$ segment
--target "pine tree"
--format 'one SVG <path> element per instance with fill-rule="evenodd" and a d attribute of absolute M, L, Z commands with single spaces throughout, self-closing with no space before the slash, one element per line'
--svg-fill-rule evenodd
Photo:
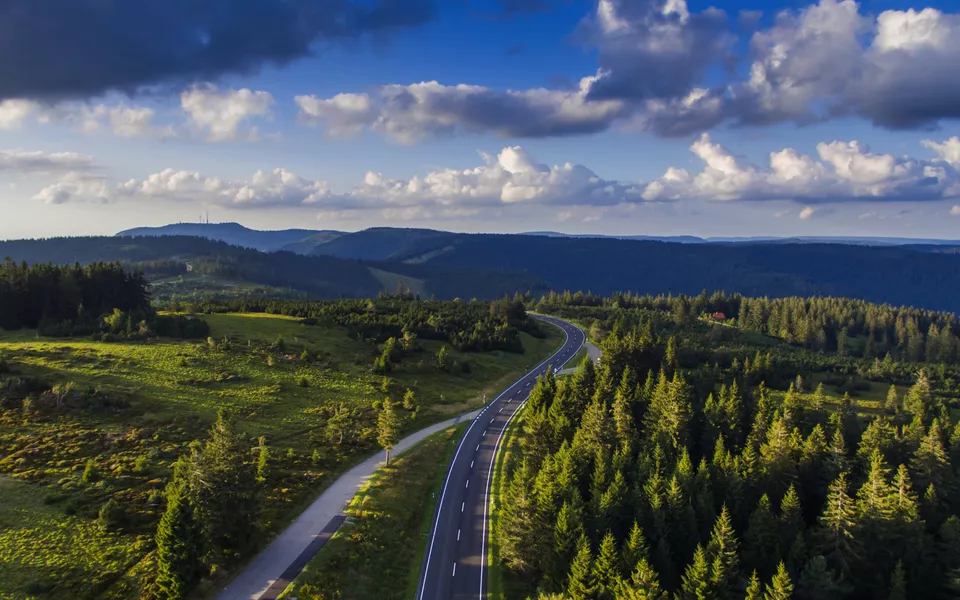
<path fill-rule="evenodd" d="M 617 556 L 616 543 L 612 534 L 608 530 L 601 543 L 599 553 L 592 567 L 592 579 L 595 586 L 595 597 L 599 600 L 612 600 L 620 586 L 621 580 L 617 565 Z"/>
<path fill-rule="evenodd" d="M 907 600 L 906 579 L 906 575 L 902 560 L 897 562 L 896 566 L 891 576 L 888 600 Z"/>
<path fill-rule="evenodd" d="M 711 581 L 714 595 L 718 598 L 732 598 L 739 571 L 739 549 L 729 510 L 724 505 L 712 531 L 706 552 L 711 568 Z"/>
<path fill-rule="evenodd" d="M 534 477 L 529 460 L 523 460 L 520 466 L 511 476 L 503 497 L 497 531 L 502 561 L 514 571 L 525 572 L 532 570 L 536 561 L 536 550 L 532 548 L 530 541 L 534 536 L 534 530 L 536 523 L 536 508 L 533 493 Z"/>
<path fill-rule="evenodd" d="M 762 574 L 772 573 L 775 565 L 780 559 L 777 551 L 778 543 L 778 526 L 777 521 L 772 512 L 768 495 L 763 495 L 760 499 L 756 508 L 750 516 L 748 526 L 744 536 L 744 548 L 743 557 L 745 566 L 757 570 Z"/>
<path fill-rule="evenodd" d="M 581 512 L 577 503 L 565 502 L 558 513 L 553 533 L 554 537 L 554 543 L 548 566 L 547 583 L 550 589 L 560 590 L 564 588 L 570 565 L 576 553 L 578 540 L 584 535 Z"/>
<path fill-rule="evenodd" d="M 847 473 L 841 473 L 829 487 L 826 505 L 823 513 L 820 518 L 819 541 L 819 548 L 829 564 L 836 568 L 843 576 L 850 573 L 851 565 L 858 557 L 860 553 L 858 541 L 855 536 L 857 528 L 855 503 L 848 493 Z"/>
<path fill-rule="evenodd" d="M 386 463 L 389 464 L 390 454 L 393 448 L 399 440 L 400 429 L 401 427 L 400 419 L 393 407 L 393 403 L 389 398 L 385 398 L 378 416 L 377 431 L 377 438 L 378 444 L 386 451 Z"/>
<path fill-rule="evenodd" d="M 777 571 L 771 580 L 771 584 L 767 585 L 764 595 L 764 600 L 790 600 L 793 595 L 794 587 L 784 562 L 781 561 L 778 566 Z"/>
<path fill-rule="evenodd" d="M 951 471 L 949 457 L 943 445 L 941 429 L 938 420 L 934 419 L 927 434 L 923 438 L 911 462 L 911 467 L 916 475 L 917 484 L 923 488 L 933 483 L 937 488 L 943 488 Z"/>
<path fill-rule="evenodd" d="M 925 370 L 920 370 L 917 376 L 916 382 L 910 387 L 905 396 L 903 402 L 904 409 L 916 416 L 924 416 L 931 404 L 932 395 L 930 383 Z"/>
<path fill-rule="evenodd" d="M 692 562 L 688 565 L 682 578 L 681 590 L 679 596 L 680 600 L 706 600 L 713 597 L 713 590 L 711 582 L 710 566 L 705 552 L 702 546 L 698 545 L 694 553 Z"/>
<path fill-rule="evenodd" d="M 568 580 L 567 593 L 571 600 L 592 600 L 595 589 L 595 585 L 592 578 L 592 555 L 589 541 L 583 534 L 578 541 L 576 554 L 570 568 Z"/>
<path fill-rule="evenodd" d="M 895 385 L 891 384 L 886 398 L 885 407 L 886 412 L 890 414 L 899 414 L 901 407 L 900 399 Z"/>
<path fill-rule="evenodd" d="M 261 436 L 259 439 L 259 445 L 256 476 L 259 483 L 264 483 L 269 475 L 269 461 L 270 459 L 268 446 L 267 446 L 265 437 Z"/>
<path fill-rule="evenodd" d="M 235 562 L 255 550 L 262 532 L 260 517 L 260 491 L 256 483 L 256 465 L 249 461 L 250 451 L 246 438 L 238 431 L 232 418 L 227 412 L 221 410 L 202 449 L 196 448 L 184 460 L 184 478 L 188 481 L 187 488 L 194 511 L 194 518 L 202 526 L 208 557 L 211 561 Z"/>
<path fill-rule="evenodd" d="M 763 600 L 763 586 L 756 570 L 753 570 L 746 592 L 745 600 Z"/>
<path fill-rule="evenodd" d="M 661 588 L 656 571 L 652 567 L 646 559 L 641 559 L 632 573 L 629 582 L 622 583 L 617 596 L 617 600 L 667 600 L 668 596 Z"/>
<path fill-rule="evenodd" d="M 402 407 L 406 410 L 410 411 L 414 410 L 417 406 L 416 397 L 414 391 L 411 389 L 407 389 L 404 395 Z"/>
<path fill-rule="evenodd" d="M 634 521 L 632 528 L 621 552 L 622 564 L 622 572 L 631 573 L 636 568 L 640 561 L 649 559 L 649 552 L 645 538 L 641 528 L 637 521 Z"/>
<path fill-rule="evenodd" d="M 193 508 L 190 504 L 187 492 L 187 482 L 177 475 L 176 471 L 186 469 L 182 462 L 175 468 L 175 477 L 166 488 L 166 509 L 159 522 L 156 534 L 156 552 L 157 574 L 156 583 L 159 597 L 165 600 L 179 600 L 186 597 L 200 579 L 202 532 L 199 524 L 195 521 Z"/>
<path fill-rule="evenodd" d="M 796 595 L 799 600 L 839 600 L 844 597 L 849 590 L 849 586 L 843 583 L 828 566 L 826 559 L 819 555 L 811 558 L 801 572 L 796 589 Z"/>
<path fill-rule="evenodd" d="M 826 403 L 826 394 L 824 390 L 823 384 L 822 382 L 818 384 L 811 400 L 812 408 L 816 411 L 821 412 L 825 409 Z"/>
<path fill-rule="evenodd" d="M 789 556 L 792 547 L 796 540 L 798 535 L 802 534 L 804 527 L 801 504 L 795 488 L 792 484 L 781 499 L 779 521 L 779 532 L 780 554 L 785 557 Z"/>

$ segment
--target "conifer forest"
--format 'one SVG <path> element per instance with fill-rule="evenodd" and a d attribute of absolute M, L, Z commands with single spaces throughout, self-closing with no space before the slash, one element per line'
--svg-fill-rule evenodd
<path fill-rule="evenodd" d="M 496 541 L 504 573 L 504 597 L 578 600 L 742 598 L 786 599 L 949 598 L 960 594 L 960 496 L 955 468 L 960 464 L 960 428 L 954 424 L 957 399 L 955 317 L 840 299 L 751 300 L 734 296 L 600 298 L 582 294 L 553 294 L 543 298 L 537 308 L 576 320 L 603 341 L 600 365 L 585 361 L 571 377 L 542 376 L 526 406 L 501 486 Z"/>

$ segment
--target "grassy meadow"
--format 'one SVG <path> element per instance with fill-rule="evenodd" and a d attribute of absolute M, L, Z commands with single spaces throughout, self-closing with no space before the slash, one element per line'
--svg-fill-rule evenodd
<path fill-rule="evenodd" d="M 219 314 L 202 316 L 211 325 L 211 337 L 204 342 L 166 340 L 108 343 L 74 339 L 38 338 L 34 331 L 0 332 L 0 385 L 16 385 L 31 391 L 33 400 L 11 405 L 0 392 L 0 598 L 148 598 L 154 530 L 163 503 L 161 495 L 172 463 L 194 440 L 203 439 L 219 408 L 229 409 L 252 439 L 264 435 L 270 448 L 270 486 L 265 508 L 269 531 L 277 531 L 341 472 L 376 449 L 376 407 L 387 396 L 399 403 L 408 389 L 415 393 L 415 406 L 400 410 L 406 432 L 470 409 L 551 353 L 563 336 L 552 327 L 546 340 L 522 334 L 525 354 L 449 352 L 452 360 L 469 363 L 469 372 L 441 372 L 434 363 L 441 342 L 420 341 L 421 350 L 405 357 L 385 379 L 370 368 L 380 350 L 370 341 L 351 339 L 344 328 L 302 325 L 295 319 L 263 314 Z M 326 425 L 337 408 L 351 410 L 349 436 L 330 436 Z M 110 498 L 121 504 L 116 514 L 99 514 Z M 67 397 L 84 399 L 72 404 L 60 404 Z"/>

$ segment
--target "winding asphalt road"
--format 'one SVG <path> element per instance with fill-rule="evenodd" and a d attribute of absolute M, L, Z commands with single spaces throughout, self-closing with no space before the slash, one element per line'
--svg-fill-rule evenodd
<path fill-rule="evenodd" d="M 552 317 L 537 316 L 542 320 L 563 328 L 566 338 L 560 350 L 535 368 L 482 409 L 462 438 L 449 468 L 429 538 L 417 592 L 417 600 L 453 600 L 482 599 L 486 597 L 487 540 L 489 527 L 488 509 L 494 461 L 507 425 L 528 397 L 537 378 L 548 369 L 560 367 L 579 352 L 585 340 L 584 332 L 572 324 Z"/>

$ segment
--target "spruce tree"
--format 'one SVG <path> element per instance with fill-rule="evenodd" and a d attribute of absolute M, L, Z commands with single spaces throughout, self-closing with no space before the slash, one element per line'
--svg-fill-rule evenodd
<path fill-rule="evenodd" d="M 763 600 L 763 586 L 756 570 L 753 571 L 746 591 L 745 600 Z"/>
<path fill-rule="evenodd" d="M 732 598 L 739 572 L 739 549 L 729 510 L 723 505 L 720 516 L 716 520 L 706 551 L 711 567 L 711 581 L 715 598 Z"/>
<path fill-rule="evenodd" d="M 608 531 L 601 542 L 598 555 L 592 566 L 592 577 L 595 587 L 595 597 L 599 600 L 613 600 L 620 586 L 621 580 L 617 563 L 617 558 L 616 542 L 613 535 Z"/>
<path fill-rule="evenodd" d="M 793 596 L 794 587 L 784 562 L 780 561 L 776 573 L 773 577 L 770 584 L 765 587 L 764 600 L 790 600 Z"/>
<path fill-rule="evenodd" d="M 662 590 L 656 572 L 646 559 L 641 559 L 632 573 L 629 582 L 622 582 L 617 596 L 617 600 L 667 600 L 668 596 L 666 592 Z"/>
<path fill-rule="evenodd" d="M 890 579 L 888 600 L 907 600 L 908 596 L 906 586 L 906 575 L 902 560 L 897 562 Z"/>
<path fill-rule="evenodd" d="M 843 583 L 829 567 L 825 558 L 821 554 L 811 558 L 804 567 L 799 578 L 796 591 L 796 595 L 799 600 L 839 600 L 844 597 L 849 590 L 849 586 Z"/>
<path fill-rule="evenodd" d="M 886 412 L 890 414 L 899 414 L 901 407 L 900 399 L 895 385 L 891 384 L 886 397 L 885 408 Z"/>
<path fill-rule="evenodd" d="M 399 439 L 401 424 L 399 417 L 394 409 L 393 402 L 387 397 L 383 402 L 378 418 L 377 427 L 377 438 L 378 444 L 386 451 L 386 463 L 389 464 L 390 454 Z"/>
<path fill-rule="evenodd" d="M 802 534 L 804 527 L 801 503 L 795 488 L 792 484 L 781 499 L 779 520 L 779 540 L 781 557 L 788 557 L 798 535 Z"/>
<path fill-rule="evenodd" d="M 568 578 L 567 593 L 571 600 L 592 600 L 595 590 L 595 585 L 592 578 L 593 571 L 592 566 L 593 562 L 590 544 L 586 536 L 582 535 L 578 541 L 576 554 L 571 564 Z"/>
<path fill-rule="evenodd" d="M 621 570 L 626 573 L 632 573 L 641 560 L 649 560 L 649 552 L 645 538 L 641 528 L 637 521 L 634 521 L 628 537 L 621 552 Z"/>
<path fill-rule="evenodd" d="M 851 566 L 860 556 L 859 542 L 856 538 L 857 525 L 855 503 L 848 493 L 847 473 L 841 473 L 829 487 L 826 505 L 821 517 L 818 535 L 819 541 L 818 548 L 830 565 L 844 575 L 849 575 Z"/>
<path fill-rule="evenodd" d="M 769 498 L 764 494 L 750 517 L 748 526 L 744 536 L 744 550 L 743 557 L 745 566 L 759 571 L 762 576 L 773 572 L 774 566 L 780 559 L 777 551 L 779 538 L 777 521 L 772 512 Z"/>
<path fill-rule="evenodd" d="M 166 508 L 158 525 L 155 539 L 157 571 L 156 584 L 159 596 L 164 600 L 179 600 L 186 597 L 200 579 L 202 546 L 202 530 L 194 518 L 194 512 L 187 493 L 187 482 L 177 477 L 175 468 L 175 477 L 166 488 Z"/>
<path fill-rule="evenodd" d="M 501 559 L 507 566 L 516 571 L 523 572 L 532 570 L 535 566 L 538 556 L 534 556 L 537 552 L 530 543 L 533 537 L 536 523 L 536 507 L 533 495 L 534 475 L 531 470 L 530 461 L 525 459 L 511 476 L 503 497 L 497 530 Z"/>
<path fill-rule="evenodd" d="M 932 423 L 928 432 L 923 438 L 911 462 L 911 467 L 914 472 L 918 486 L 922 488 L 933 484 L 938 488 L 943 488 L 951 473 L 949 457 L 943 445 L 939 421 L 935 419 Z"/>
<path fill-rule="evenodd" d="M 680 600 L 707 600 L 713 597 L 714 590 L 711 581 L 710 566 L 705 552 L 702 546 L 698 545 L 694 553 L 692 562 L 687 567 L 682 578 L 681 590 L 679 596 Z"/>
<path fill-rule="evenodd" d="M 269 475 L 269 461 L 270 459 L 268 446 L 267 446 L 265 437 L 261 436 L 259 439 L 258 452 L 257 469 L 256 473 L 257 481 L 261 484 L 265 482 Z"/>

